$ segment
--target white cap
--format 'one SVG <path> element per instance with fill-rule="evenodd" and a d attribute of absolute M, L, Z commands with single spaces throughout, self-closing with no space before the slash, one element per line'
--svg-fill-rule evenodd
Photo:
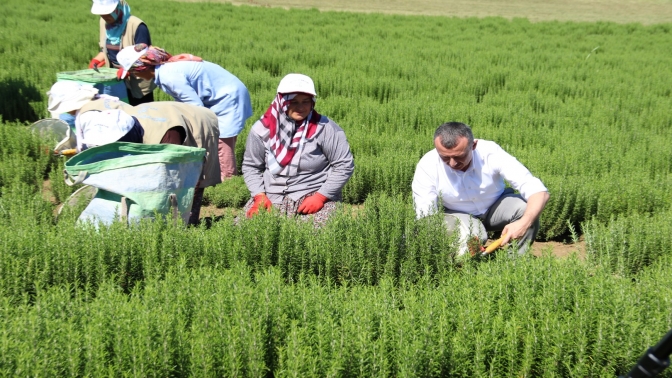
<path fill-rule="evenodd" d="M 48 97 L 48 110 L 55 114 L 60 114 L 80 109 L 94 97 L 99 91 L 91 85 L 83 84 L 73 81 L 60 81 L 55 83 L 47 93 Z"/>
<path fill-rule="evenodd" d="M 117 6 L 120 0 L 92 0 L 93 4 L 91 9 L 91 13 L 97 15 L 107 15 L 113 13 Z"/>
<path fill-rule="evenodd" d="M 277 89 L 277 93 L 287 94 L 288 93 L 302 93 L 309 94 L 313 96 L 317 96 L 315 89 L 314 84 L 311 78 L 305 75 L 301 74 L 292 73 L 287 75 L 281 80 Z"/>
<path fill-rule="evenodd" d="M 89 118 L 81 118 L 81 128 L 83 137 L 82 144 L 86 144 L 88 147 L 99 146 L 115 142 L 125 136 L 133 127 L 135 123 L 133 117 L 118 109 L 111 109 L 98 112 L 90 112 L 96 114 Z"/>
<path fill-rule="evenodd" d="M 146 54 L 148 50 L 148 46 L 144 48 L 139 51 L 137 51 L 135 47 L 137 45 L 128 46 L 121 49 L 117 55 L 117 60 L 119 64 L 123 69 L 123 73 L 122 77 L 126 77 L 126 76 L 133 65 L 140 57 Z"/>

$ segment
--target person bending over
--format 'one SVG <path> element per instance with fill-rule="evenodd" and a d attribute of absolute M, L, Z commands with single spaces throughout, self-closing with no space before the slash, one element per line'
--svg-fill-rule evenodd
<path fill-rule="evenodd" d="M 124 70 L 124 75 L 128 72 L 133 76 L 147 80 L 154 80 L 159 87 L 176 101 L 209 108 L 218 116 L 220 134 L 218 143 L 220 167 L 222 181 L 236 174 L 235 146 L 238 134 L 243 130 L 246 120 L 253 115 L 249 92 L 246 87 L 237 77 L 218 65 L 189 54 L 171 55 L 159 47 L 141 44 L 124 48 L 118 55 L 118 59 Z"/>
<path fill-rule="evenodd" d="M 112 96 L 98 96 L 98 90 L 90 86 L 65 81 L 55 83 L 49 91 L 49 110 L 56 113 L 68 113 L 74 116 L 78 151 L 86 150 L 95 139 L 95 145 L 110 143 L 117 141 L 150 144 L 160 144 L 164 143 L 204 148 L 206 152 L 204 164 L 200 179 L 195 191 L 189 224 L 198 224 L 204 187 L 213 186 L 221 182 L 217 149 L 219 131 L 217 117 L 213 112 L 205 108 L 171 101 L 146 103 L 136 106 L 131 106 Z M 114 114 L 118 117 L 114 119 L 116 123 L 109 121 L 110 132 L 101 133 L 92 127 L 96 118 L 104 112 L 114 111 L 122 112 Z"/>

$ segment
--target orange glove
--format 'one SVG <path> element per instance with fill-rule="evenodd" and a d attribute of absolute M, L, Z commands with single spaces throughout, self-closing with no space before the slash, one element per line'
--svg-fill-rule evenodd
<path fill-rule="evenodd" d="M 246 218 L 250 218 L 259 212 L 259 206 L 264 207 L 268 210 L 270 210 L 272 206 L 272 203 L 264 193 L 260 193 L 262 194 L 257 194 L 254 198 L 254 202 L 252 207 L 246 212 Z"/>
<path fill-rule="evenodd" d="M 124 71 L 123 73 L 124 69 L 123 68 L 119 68 L 116 74 L 117 79 L 119 80 L 123 80 L 125 78 Z"/>
<path fill-rule="evenodd" d="M 94 58 L 94 59 L 91 60 L 88 68 L 92 68 L 91 69 L 95 67 L 97 68 L 101 68 L 105 67 L 105 60 L 101 61 Z"/>
<path fill-rule="evenodd" d="M 328 198 L 321 194 L 317 192 L 310 196 L 305 198 L 297 210 L 298 213 L 307 214 L 313 214 L 317 212 L 322 209 L 324 205 L 328 200 Z"/>

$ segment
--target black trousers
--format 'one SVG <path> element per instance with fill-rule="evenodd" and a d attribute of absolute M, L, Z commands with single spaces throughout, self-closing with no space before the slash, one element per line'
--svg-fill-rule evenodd
<path fill-rule="evenodd" d="M 154 97 L 153 92 L 150 93 L 146 95 L 141 98 L 137 98 L 133 97 L 129 89 L 127 87 L 127 92 L 129 104 L 132 106 L 136 106 L 145 103 L 152 102 L 154 101 Z"/>

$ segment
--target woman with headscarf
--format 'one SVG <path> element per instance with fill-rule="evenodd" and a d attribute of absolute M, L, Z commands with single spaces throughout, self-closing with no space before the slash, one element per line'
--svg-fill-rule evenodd
<path fill-rule="evenodd" d="M 92 13 L 100 16 L 100 38 L 99 42 L 100 52 L 90 61 L 89 68 L 97 68 L 104 67 L 118 68 L 117 79 L 124 79 L 127 90 L 128 100 L 131 106 L 154 101 L 153 92 L 155 85 L 152 80 L 148 80 L 122 75 L 123 71 L 118 63 L 117 56 L 122 48 L 140 43 L 151 44 L 151 39 L 149 31 L 145 23 L 140 19 L 131 15 L 130 7 L 125 0 L 93 0 Z"/>
<path fill-rule="evenodd" d="M 140 44 L 124 48 L 118 55 L 119 61 L 125 72 L 129 72 L 134 76 L 148 80 L 153 79 L 158 86 L 177 101 L 205 107 L 213 111 L 218 117 L 220 134 L 218 143 L 220 166 L 222 181 L 236 174 L 235 146 L 238 134 L 243 130 L 246 121 L 252 114 L 250 95 L 246 87 L 237 77 L 218 65 L 189 54 L 172 55 L 158 47 Z"/>
<path fill-rule="evenodd" d="M 74 82 L 62 81 L 54 84 L 48 93 L 49 97 L 49 111 L 57 113 L 68 113 L 75 116 L 76 139 L 78 152 L 94 146 L 118 141 L 133 143 L 156 144 L 172 144 L 203 148 L 207 151 L 201 177 L 195 191 L 189 224 L 198 224 L 201 205 L 205 186 L 213 186 L 221 182 L 217 153 L 218 129 L 218 119 L 213 112 L 205 108 L 176 102 L 164 101 L 134 106 L 129 105 L 112 96 L 99 95 L 96 88 Z M 94 125 L 100 113 L 110 110 L 121 110 L 129 116 L 119 117 L 127 120 L 132 116 L 133 122 L 120 123 L 110 130 L 102 130 Z"/>
<path fill-rule="evenodd" d="M 244 180 L 253 197 L 244 208 L 248 218 L 257 214 L 260 208 L 270 209 L 274 205 L 281 213 L 306 219 L 313 214 L 314 225 L 322 225 L 336 207 L 335 203 L 341 200 L 343 188 L 353 173 L 354 161 L 344 131 L 333 121 L 315 111 L 316 92 L 311 78 L 301 74 L 289 74 L 282 79 L 277 89 L 277 95 L 266 112 L 252 127 L 247 139 L 242 169 Z"/>

